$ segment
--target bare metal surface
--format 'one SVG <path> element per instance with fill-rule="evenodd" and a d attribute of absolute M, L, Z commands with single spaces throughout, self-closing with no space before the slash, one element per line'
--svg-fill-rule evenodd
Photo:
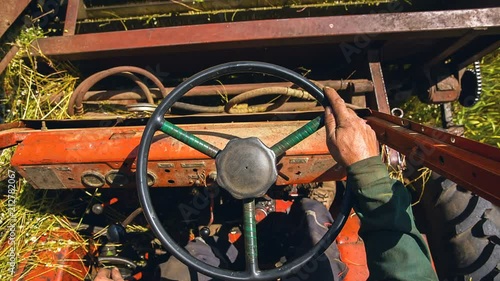
<path fill-rule="evenodd" d="M 27 167 L 22 171 L 24 171 L 27 179 L 31 182 L 36 182 L 41 188 L 46 189 L 58 189 L 65 188 L 61 181 L 54 171 L 47 167 Z"/>

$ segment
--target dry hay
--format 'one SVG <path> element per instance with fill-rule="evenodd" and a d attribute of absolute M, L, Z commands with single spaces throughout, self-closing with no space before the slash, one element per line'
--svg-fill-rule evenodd
<path fill-rule="evenodd" d="M 12 281 L 10 258 L 9 253 L 13 250 L 17 270 L 23 268 L 22 273 L 16 278 L 26 277 L 33 268 L 41 266 L 47 271 L 59 268 L 83 280 L 86 273 L 77 271 L 72 267 L 65 267 L 60 264 L 54 264 L 54 260 L 47 255 L 47 251 L 52 252 L 57 252 L 63 248 L 73 251 L 79 248 L 85 248 L 88 242 L 80 235 L 71 224 L 69 218 L 61 214 L 65 205 L 55 198 L 47 196 L 47 192 L 42 190 L 35 190 L 23 179 L 17 176 L 15 188 L 7 186 L 11 158 L 15 148 L 9 148 L 1 151 L 0 160 L 0 189 L 2 196 L 0 203 L 0 281 Z M 20 49 L 5 71 L 2 82 L 5 97 L 2 101 L 7 107 L 6 123 L 24 119 L 65 119 L 69 117 L 66 112 L 68 101 L 77 81 L 73 71 L 68 64 L 57 64 L 42 55 L 37 58 L 30 54 L 36 52 L 31 45 L 33 41 L 44 36 L 44 32 L 40 29 L 35 27 L 24 30 L 14 44 Z M 42 61 L 44 66 L 49 68 L 48 74 L 43 74 L 38 71 Z M 59 233 L 70 234 L 67 239 L 59 237 Z M 12 234 L 14 240 L 8 241 Z M 55 103 L 53 97 L 59 97 Z M 85 261 L 81 258 L 80 263 Z"/>
<path fill-rule="evenodd" d="M 57 199 L 46 196 L 45 191 L 35 190 L 26 184 L 25 180 L 21 179 L 17 184 L 14 197 L 16 202 L 13 210 L 11 205 L 7 205 L 8 200 L 0 200 L 0 281 L 12 280 L 10 259 L 11 251 L 16 252 L 14 256 L 18 271 L 21 267 L 25 269 L 16 277 L 20 279 L 27 276 L 35 267 L 41 267 L 48 271 L 57 268 L 69 273 L 82 281 L 86 273 L 77 270 L 73 267 L 55 263 L 48 253 L 56 253 L 65 248 L 72 252 L 78 249 L 86 249 L 88 242 L 75 231 L 67 217 L 53 213 L 56 206 L 61 209 L 61 203 Z M 68 234 L 73 238 L 67 239 L 58 236 L 62 231 Z M 15 221 L 15 229 L 10 228 Z M 11 234 L 14 240 L 10 241 Z M 27 277 L 26 281 L 32 279 Z"/>
<path fill-rule="evenodd" d="M 43 30 L 36 27 L 32 27 L 24 30 L 14 44 L 20 49 L 14 58 L 7 67 L 2 84 L 5 94 L 5 100 L 2 101 L 8 108 L 6 117 L 5 117 L 7 123 L 21 119 L 64 119 L 69 118 L 66 112 L 68 102 L 78 79 L 73 68 L 67 63 L 55 63 L 38 52 L 32 44 L 36 39 L 45 37 Z M 44 67 L 48 67 L 48 70 L 43 70 L 48 74 L 43 74 L 38 69 Z M 39 54 L 39 57 L 32 56 L 33 52 Z"/>

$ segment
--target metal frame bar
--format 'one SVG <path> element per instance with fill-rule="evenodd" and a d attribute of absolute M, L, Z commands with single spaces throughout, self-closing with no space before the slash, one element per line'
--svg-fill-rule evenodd
<path fill-rule="evenodd" d="M 78 16 L 80 5 L 80 0 L 68 0 L 68 2 L 65 21 L 64 24 L 64 29 L 63 36 L 70 36 L 75 35 L 77 18 Z"/>
<path fill-rule="evenodd" d="M 480 32 L 473 32 L 471 31 L 457 40 L 456 41 L 430 60 L 424 65 L 424 68 L 429 68 L 441 62 L 449 57 L 458 50 L 460 49 L 469 43 L 480 35 Z"/>
<path fill-rule="evenodd" d="M 11 61 L 15 56 L 19 50 L 19 46 L 15 45 L 11 47 L 11 48 L 0 62 L 0 74 L 4 73 L 3 72 L 7 67 Z"/>
<path fill-rule="evenodd" d="M 414 38 L 461 37 L 476 29 L 483 34 L 492 34 L 500 32 L 500 8 L 422 12 L 355 15 L 268 20 L 169 27 L 138 30 L 122 31 L 43 38 L 34 43 L 38 46 L 44 55 L 67 59 L 87 59 L 103 57 L 137 54 L 152 50 L 158 50 L 162 52 L 191 51 L 256 47 L 299 45 L 342 42 L 356 39 L 359 35 L 370 36 L 377 36 L 377 40 L 382 40 L 406 33 Z"/>
<path fill-rule="evenodd" d="M 484 48 L 478 52 L 465 59 L 458 64 L 458 69 L 461 69 L 470 65 L 475 61 L 479 60 L 480 59 L 484 56 L 494 51 L 499 48 L 500 48 L 500 40 L 497 40 L 488 46 Z"/>
<path fill-rule="evenodd" d="M 27 7 L 31 0 L 2 0 L 2 9 L 0 9 L 0 39 L 8 29 L 14 22 L 19 16 L 26 7 Z"/>
<path fill-rule="evenodd" d="M 380 50 L 369 50 L 368 55 L 369 67 L 374 87 L 374 96 L 369 96 L 370 98 L 369 100 L 373 105 L 370 107 L 378 110 L 378 111 L 389 114 L 390 113 L 390 109 L 387 92 L 386 90 L 383 73 L 381 63 L 380 54 Z"/>
<path fill-rule="evenodd" d="M 425 166 L 453 181 L 469 190 L 490 201 L 500 207 L 500 193 L 495 183 L 500 181 L 500 149 L 418 124 L 413 122 L 377 112 L 373 112 L 371 116 L 367 118 L 368 123 L 375 131 L 380 142 L 385 144 L 406 155 L 407 162 L 413 166 Z"/>

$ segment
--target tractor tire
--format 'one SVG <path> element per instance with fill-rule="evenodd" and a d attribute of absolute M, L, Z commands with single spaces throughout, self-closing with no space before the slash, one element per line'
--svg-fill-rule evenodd
<path fill-rule="evenodd" d="M 426 222 L 426 229 L 428 241 L 437 272 L 440 280 L 467 281 L 475 281 L 500 280 L 500 244 L 500 209 L 488 201 L 462 188 L 455 183 L 435 174 L 432 179 L 426 184 L 424 195 L 421 202 Z"/>

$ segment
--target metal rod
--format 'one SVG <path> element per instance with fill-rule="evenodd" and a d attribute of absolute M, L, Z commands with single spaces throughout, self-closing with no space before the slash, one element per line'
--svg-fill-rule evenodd
<path fill-rule="evenodd" d="M 66 16 L 64 24 L 64 29 L 63 36 L 68 36 L 75 35 L 76 28 L 76 24 L 79 10 L 80 0 L 68 0 L 67 8 L 66 12 Z"/>
<path fill-rule="evenodd" d="M 261 88 L 276 87 L 291 87 L 293 83 L 287 82 L 277 82 L 275 83 L 263 83 L 241 84 L 219 85 L 198 86 L 189 91 L 185 96 L 216 96 L 221 94 L 230 95 L 236 95 L 245 92 Z M 366 79 L 356 79 L 354 80 L 327 80 L 317 81 L 319 84 L 333 88 L 338 91 L 349 89 L 352 93 L 359 94 L 373 91 L 374 89 L 372 82 Z M 138 100 L 143 99 L 143 96 L 135 90 L 101 90 L 97 91 L 88 91 L 84 96 L 83 100 Z M 149 89 L 156 99 L 162 99 L 162 92 L 157 88 Z M 175 87 L 165 88 L 167 94 L 171 92 Z"/>
<path fill-rule="evenodd" d="M 192 134 L 187 132 L 173 124 L 167 121 L 164 121 L 160 129 L 163 132 L 184 143 L 193 148 L 211 157 L 211 158 L 215 158 L 220 150 L 216 147 L 199 138 Z"/>
<path fill-rule="evenodd" d="M 370 107 L 384 113 L 390 113 L 390 108 L 386 89 L 381 65 L 380 52 L 379 50 L 370 50 L 368 53 L 369 67 L 372 79 L 374 86 L 374 99 L 373 97 L 370 99 L 371 103 Z"/>
<path fill-rule="evenodd" d="M 299 129 L 271 147 L 276 156 L 280 156 L 286 151 L 300 142 L 315 132 L 324 125 L 324 114 L 315 118 Z"/>
<path fill-rule="evenodd" d="M 446 49 L 440 52 L 434 57 L 427 62 L 424 66 L 424 69 L 427 69 L 437 64 L 441 63 L 448 58 L 454 53 L 456 52 L 468 44 L 473 40 L 478 37 L 481 33 L 477 31 L 469 31 L 469 33 L 468 33 L 456 40 L 453 44 L 449 45 Z"/>
<path fill-rule="evenodd" d="M 255 214 L 255 199 L 245 199 L 243 205 L 243 216 L 244 222 L 243 226 L 244 232 L 245 250 L 246 270 L 254 275 L 259 270 L 258 265 L 257 235 L 256 227 Z"/>

